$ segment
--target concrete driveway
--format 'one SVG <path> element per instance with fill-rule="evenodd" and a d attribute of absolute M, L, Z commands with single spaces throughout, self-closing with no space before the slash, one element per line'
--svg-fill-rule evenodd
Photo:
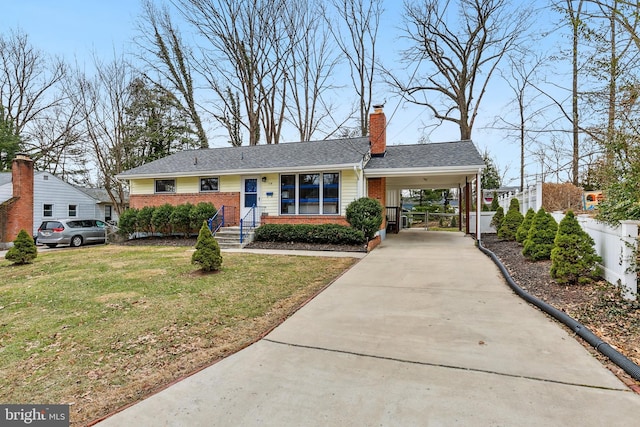
<path fill-rule="evenodd" d="M 406 230 L 387 239 L 335 283 L 261 341 L 220 362 L 103 421 L 99 426 L 353 426 L 569 426 L 636 425 L 640 411 L 640 396 L 632 392 L 561 327 L 512 293 L 489 258 L 476 249 L 473 240 L 459 233 Z"/>

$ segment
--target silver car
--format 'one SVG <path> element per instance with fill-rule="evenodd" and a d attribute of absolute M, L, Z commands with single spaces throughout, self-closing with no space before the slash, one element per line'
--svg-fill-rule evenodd
<path fill-rule="evenodd" d="M 66 244 L 75 247 L 90 243 L 106 243 L 107 237 L 107 225 L 104 221 L 93 219 L 61 219 L 57 220 L 44 220 L 38 229 L 36 242 L 52 248 L 60 244 Z"/>

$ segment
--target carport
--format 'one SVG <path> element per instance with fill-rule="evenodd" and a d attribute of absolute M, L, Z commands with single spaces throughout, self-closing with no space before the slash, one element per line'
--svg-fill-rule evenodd
<path fill-rule="evenodd" d="M 367 164 L 363 172 L 369 186 L 368 194 L 375 194 L 371 187 L 380 188 L 378 198 L 385 208 L 387 220 L 393 233 L 402 229 L 401 212 L 402 190 L 454 188 L 458 189 L 459 205 L 459 229 L 462 230 L 463 219 L 466 231 L 470 229 L 470 214 L 472 210 L 472 191 L 475 186 L 476 202 L 475 229 L 480 230 L 481 193 L 482 195 L 481 180 L 482 171 L 486 166 L 480 154 L 471 140 L 452 142 L 387 146 L 386 152 L 382 155 L 373 156 Z"/>

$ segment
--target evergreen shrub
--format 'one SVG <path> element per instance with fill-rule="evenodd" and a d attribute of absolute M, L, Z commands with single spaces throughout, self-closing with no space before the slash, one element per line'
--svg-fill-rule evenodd
<path fill-rule="evenodd" d="M 5 259 L 18 265 L 29 264 L 37 257 L 37 248 L 33 238 L 25 229 L 21 229 L 16 238 L 13 242 L 13 246 L 9 249 L 5 255 Z"/>
<path fill-rule="evenodd" d="M 210 230 L 206 221 L 203 221 L 197 240 L 194 253 L 192 255 L 191 262 L 195 265 L 199 265 L 202 271 L 210 272 L 219 270 L 223 261 L 219 245 Z"/>
<path fill-rule="evenodd" d="M 303 224 L 263 224 L 255 230 L 254 241 L 310 243 L 319 244 L 360 245 L 366 243 L 366 239 L 363 232 L 355 229 L 351 227 L 337 224 L 323 224 L 319 225 Z"/>
<path fill-rule="evenodd" d="M 502 240 L 511 241 L 515 241 L 518 228 L 523 221 L 523 216 L 520 212 L 520 208 L 518 199 L 514 198 L 511 200 L 509 209 L 502 222 L 501 227 L 497 231 L 498 238 Z"/>
<path fill-rule="evenodd" d="M 363 232 L 367 240 L 371 240 L 379 229 L 383 220 L 383 207 L 376 199 L 364 197 L 351 202 L 348 206 L 346 212 L 346 219 L 352 227 Z"/>
<path fill-rule="evenodd" d="M 495 212 L 490 224 L 498 231 L 500 228 L 502 224 L 502 222 L 504 218 L 504 211 L 502 207 L 498 207 Z"/>
<path fill-rule="evenodd" d="M 555 246 L 551 252 L 551 276 L 560 284 L 569 284 L 588 283 L 602 274 L 601 269 L 598 264 L 602 262 L 601 257 L 596 254 L 594 247 L 594 241 L 581 227 L 572 211 L 568 211 L 566 215 L 560 222 L 555 239 Z"/>
<path fill-rule="evenodd" d="M 522 244 L 526 239 L 534 217 L 536 212 L 531 208 L 529 208 L 525 215 L 523 220 L 517 230 L 516 235 L 516 241 Z"/>
<path fill-rule="evenodd" d="M 557 224 L 554 218 L 541 207 L 534 217 L 526 240 L 524 241 L 523 254 L 526 257 L 534 261 L 546 259 L 550 259 L 551 251 L 554 247 L 554 243 L 557 230 Z"/>

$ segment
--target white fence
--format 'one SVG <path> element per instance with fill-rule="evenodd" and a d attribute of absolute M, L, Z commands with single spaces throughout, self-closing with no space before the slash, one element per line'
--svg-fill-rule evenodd
<path fill-rule="evenodd" d="M 578 215 L 577 218 L 584 231 L 591 236 L 595 243 L 595 249 L 597 253 L 603 260 L 602 264 L 605 280 L 621 287 L 624 298 L 633 299 L 637 298 L 638 278 L 637 265 L 638 243 L 638 229 L 639 221 L 622 221 L 620 225 L 615 227 L 599 222 L 587 215 Z M 522 192 L 506 194 L 499 198 L 499 203 L 506 213 L 512 198 L 518 198 L 520 205 L 520 211 L 524 215 L 530 207 L 537 211 L 542 205 L 542 183 L 538 183 Z M 560 212 L 551 213 L 558 223 L 564 218 L 564 213 Z M 484 232 L 496 232 L 484 227 L 484 218 L 482 217 L 481 230 Z"/>
<path fill-rule="evenodd" d="M 520 205 L 520 209 L 523 214 L 530 208 L 537 212 L 542 206 L 542 183 L 539 182 L 535 185 L 525 188 L 522 192 L 518 191 L 514 193 L 508 193 L 503 195 L 498 198 L 499 204 L 503 209 L 506 215 L 511 199 L 515 197 L 518 199 Z"/>

